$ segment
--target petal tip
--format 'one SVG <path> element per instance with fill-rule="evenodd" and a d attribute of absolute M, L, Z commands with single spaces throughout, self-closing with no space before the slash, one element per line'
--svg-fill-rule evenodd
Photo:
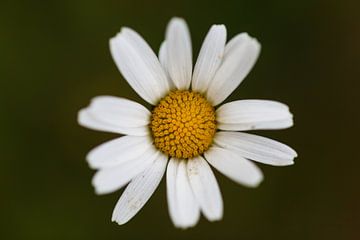
<path fill-rule="evenodd" d="M 208 221 L 213 222 L 221 221 L 223 218 L 223 214 L 222 210 L 220 214 L 219 212 L 219 214 L 214 216 L 208 217 L 207 218 Z"/>
<path fill-rule="evenodd" d="M 174 17 L 172 17 L 169 22 L 169 24 L 172 23 L 181 23 L 181 24 L 186 22 L 184 19 L 184 18 L 176 16 Z"/>
<path fill-rule="evenodd" d="M 124 221 L 123 219 L 119 219 L 119 218 L 113 215 L 111 221 L 119 225 L 123 225 L 129 221 Z"/>
<path fill-rule="evenodd" d="M 293 149 L 292 148 L 293 152 L 293 158 L 297 158 L 298 156 L 297 152 Z"/>
<path fill-rule="evenodd" d="M 223 31 L 225 30 L 226 32 L 226 26 L 223 24 L 215 24 L 211 26 L 211 29 L 215 29 Z"/>
<path fill-rule="evenodd" d="M 106 192 L 102 190 L 101 190 L 95 186 L 93 187 L 95 188 L 94 191 L 96 195 L 103 195 L 108 193 Z"/>
<path fill-rule="evenodd" d="M 99 168 L 101 167 L 96 165 L 95 160 L 93 157 L 92 151 L 90 151 L 86 156 L 85 158 L 88 165 L 90 169 L 94 169 L 95 170 Z"/>
<path fill-rule="evenodd" d="M 246 185 L 245 183 L 245 186 L 251 188 L 255 188 L 259 187 L 261 183 L 262 183 L 264 179 L 264 176 L 261 172 L 259 175 L 255 176 L 254 177 L 252 180 L 253 181 L 249 181 Z"/>
<path fill-rule="evenodd" d="M 81 109 L 80 109 L 77 114 L 77 120 L 78 124 L 82 126 L 82 120 L 85 110 L 85 108 Z"/>
<path fill-rule="evenodd" d="M 262 182 L 263 182 L 264 179 L 265 178 L 261 177 L 259 178 L 255 180 L 254 180 L 253 184 L 249 185 L 250 188 L 255 188 L 259 187 Z"/>

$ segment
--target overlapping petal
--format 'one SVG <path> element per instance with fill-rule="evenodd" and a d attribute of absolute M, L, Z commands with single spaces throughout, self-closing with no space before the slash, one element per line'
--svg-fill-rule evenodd
<path fill-rule="evenodd" d="M 227 45 L 225 49 L 224 59 L 221 65 L 217 71 L 215 75 L 208 88 L 206 95 L 207 99 L 214 105 L 218 105 L 228 97 L 238 86 L 251 70 L 257 59 L 260 52 L 260 46 L 259 42 L 255 39 L 251 37 L 246 33 L 242 33 L 234 37 Z"/>
<path fill-rule="evenodd" d="M 78 122 L 81 126 L 89 128 L 94 130 L 108 132 L 123 134 L 137 136 L 145 136 L 150 134 L 148 126 L 142 126 L 132 127 L 124 125 L 121 124 L 121 122 L 117 122 L 113 124 L 111 124 L 108 122 L 103 121 L 102 118 L 93 113 L 87 109 L 83 109 L 79 111 L 78 116 Z M 128 118 L 129 118 L 133 117 L 129 115 Z"/>
<path fill-rule="evenodd" d="M 179 18 L 173 18 L 169 23 L 167 27 L 165 40 L 166 42 L 167 69 L 169 74 L 177 89 L 181 90 L 185 90 L 189 89 L 191 81 L 192 75 L 192 46 L 191 42 L 190 33 L 186 23 L 183 19 Z"/>
<path fill-rule="evenodd" d="M 225 48 L 226 38 L 226 29 L 224 25 L 213 25 L 210 29 L 204 41 L 199 54 L 194 70 L 192 81 L 192 90 L 202 93 L 205 93 L 207 89 L 222 61 Z"/>
<path fill-rule="evenodd" d="M 187 161 L 187 171 L 191 187 L 198 203 L 202 211 L 205 216 L 209 221 L 213 221 L 220 220 L 223 215 L 223 203 L 221 193 L 218 184 L 214 175 L 210 167 L 206 161 L 200 156 Z"/>
<path fill-rule="evenodd" d="M 217 120 L 218 124 L 218 128 L 224 130 L 236 131 L 240 131 L 260 129 L 281 129 L 291 127 L 293 124 L 293 117 L 289 110 L 288 106 L 282 103 L 274 101 L 264 100 L 239 100 L 224 104 L 217 109 L 216 112 Z"/>
<path fill-rule="evenodd" d="M 224 148 L 233 150 L 237 152 L 240 156 L 256 161 L 266 164 L 280 166 L 290 165 L 294 163 L 293 160 L 297 155 L 297 154 L 293 149 L 286 145 L 271 139 L 251 134 L 240 132 L 221 132 L 221 131 L 215 134 L 214 142 L 218 145 Z"/>
<path fill-rule="evenodd" d="M 96 147 L 89 152 L 86 158 L 91 168 L 97 169 L 114 167 L 132 160 L 132 159 L 139 158 L 152 146 L 152 140 L 150 136 L 141 136 L 143 137 L 135 136 L 124 136 L 119 138 L 106 142 Z"/>
<path fill-rule="evenodd" d="M 110 39 L 110 50 L 113 58 L 117 66 L 124 77 L 135 91 L 145 100 L 151 104 L 155 105 L 169 90 L 169 86 L 167 77 L 156 55 L 141 36 L 134 31 L 128 28 L 122 28 L 121 32 L 114 37 Z"/>
<path fill-rule="evenodd" d="M 173 222 L 176 227 L 182 228 L 186 228 L 194 226 L 198 222 L 200 215 L 200 208 L 196 200 L 192 190 L 187 172 L 186 164 L 186 160 L 175 159 L 173 157 L 168 164 L 167 173 L 167 195 L 170 215 Z"/>
<path fill-rule="evenodd" d="M 123 162 L 114 167 L 99 169 L 101 170 L 97 171 L 92 180 L 93 185 L 97 194 L 105 194 L 110 193 L 119 189 L 126 185 L 129 181 L 149 167 L 158 157 L 161 153 L 153 147 L 150 147 L 147 151 L 142 154 L 142 156 Z"/>
<path fill-rule="evenodd" d="M 167 46 L 166 41 L 163 41 L 161 45 L 160 45 L 158 57 L 159 57 L 159 60 L 167 76 L 169 86 L 170 90 L 171 90 L 175 89 L 175 85 L 171 78 L 170 77 L 168 72 L 168 68 L 167 51 Z"/>
<path fill-rule="evenodd" d="M 167 160 L 167 156 L 160 154 L 151 166 L 132 180 L 126 188 L 116 205 L 113 212 L 112 216 L 112 220 L 120 224 L 124 224 L 134 217 L 139 210 L 143 207 L 152 195 L 156 189 L 160 182 L 165 172 Z"/>
<path fill-rule="evenodd" d="M 260 169 L 252 162 L 242 157 L 234 151 L 232 150 L 216 147 L 212 147 L 204 154 L 207 161 L 215 168 L 229 178 L 238 183 L 248 187 L 256 187 L 260 184 L 263 179 L 263 175 Z"/>

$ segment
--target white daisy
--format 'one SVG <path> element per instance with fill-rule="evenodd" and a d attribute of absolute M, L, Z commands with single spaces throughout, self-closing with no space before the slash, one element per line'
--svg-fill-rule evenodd
<path fill-rule="evenodd" d="M 260 43 L 246 33 L 238 34 L 226 44 L 226 29 L 224 25 L 212 25 L 204 41 L 194 68 L 192 69 L 192 48 L 189 30 L 184 20 L 174 17 L 167 26 L 165 41 L 161 45 L 158 58 L 141 36 L 131 29 L 124 28 L 110 40 L 110 51 L 117 66 L 124 77 L 135 91 L 146 101 L 155 107 L 150 111 L 140 104 L 127 99 L 109 96 L 100 96 L 93 99 L 87 108 L 80 110 L 78 120 L 81 125 L 96 130 L 111 132 L 126 135 L 96 147 L 87 156 L 89 166 L 97 170 L 92 182 L 97 194 L 107 194 L 128 185 L 116 205 L 111 219 L 119 224 L 127 223 L 144 205 L 156 189 L 166 170 L 167 198 L 170 217 L 176 227 L 183 228 L 194 226 L 198 221 L 201 213 L 210 221 L 220 220 L 223 215 L 223 203 L 220 190 L 210 165 L 237 183 L 250 187 L 257 187 L 263 178 L 262 172 L 253 161 L 276 166 L 291 165 L 297 154 L 293 149 L 276 141 L 240 131 L 267 129 L 283 129 L 293 125 L 292 115 L 287 106 L 279 102 L 264 100 L 242 100 L 226 103 L 217 108 L 237 87 L 247 75 L 255 63 L 260 51 Z"/>

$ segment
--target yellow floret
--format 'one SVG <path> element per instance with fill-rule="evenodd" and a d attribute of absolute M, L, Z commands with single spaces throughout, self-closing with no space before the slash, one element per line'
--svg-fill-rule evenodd
<path fill-rule="evenodd" d="M 154 139 L 154 143 L 157 148 L 164 153 L 172 157 L 188 159 L 202 154 L 208 149 L 212 142 L 216 129 L 215 113 L 214 109 L 208 101 L 203 96 L 198 93 L 189 91 L 173 91 L 163 98 L 160 102 L 154 109 L 152 113 L 150 127 Z"/>

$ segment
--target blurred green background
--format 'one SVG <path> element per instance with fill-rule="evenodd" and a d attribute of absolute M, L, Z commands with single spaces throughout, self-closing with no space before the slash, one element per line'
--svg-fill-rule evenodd
<path fill-rule="evenodd" d="M 0 239 L 9 239 L 203 239 L 360 239 L 360 197 L 359 178 L 360 162 L 358 150 L 359 134 L 360 18 L 358 1 L 315 0 L 291 1 L 284 0 L 264 1 L 245 0 L 231 1 L 212 1 L 118 0 L 99 1 L 85 0 L 41 1 L 1 0 L 0 5 L 0 79 L 1 83 L 0 106 L 0 190 Z M 227 26 L 229 38 L 244 30 L 259 39 L 262 45 L 262 53 L 253 71 L 228 100 L 252 98 L 279 100 L 288 104 L 295 116 L 295 126 L 287 130 L 258 132 L 288 144 L 297 150 L 299 155 L 294 166 L 279 168 L 261 165 L 266 180 L 256 189 L 247 189 L 216 173 L 223 195 L 225 207 L 224 220 L 211 224 L 203 218 L 195 228 L 184 231 L 174 228 L 168 215 L 164 180 L 143 210 L 128 224 L 121 226 L 111 223 L 111 212 L 121 192 L 96 197 L 90 183 L 93 172 L 84 160 L 89 149 L 117 135 L 91 131 L 77 125 L 77 110 L 87 105 L 92 97 L 105 94 L 125 97 L 144 103 L 122 78 L 111 58 L 107 41 L 124 26 L 132 27 L 146 39 L 156 52 L 164 37 L 164 29 L 171 16 L 183 16 L 189 23 L 196 57 L 202 41 L 211 24 L 222 23 Z"/>

